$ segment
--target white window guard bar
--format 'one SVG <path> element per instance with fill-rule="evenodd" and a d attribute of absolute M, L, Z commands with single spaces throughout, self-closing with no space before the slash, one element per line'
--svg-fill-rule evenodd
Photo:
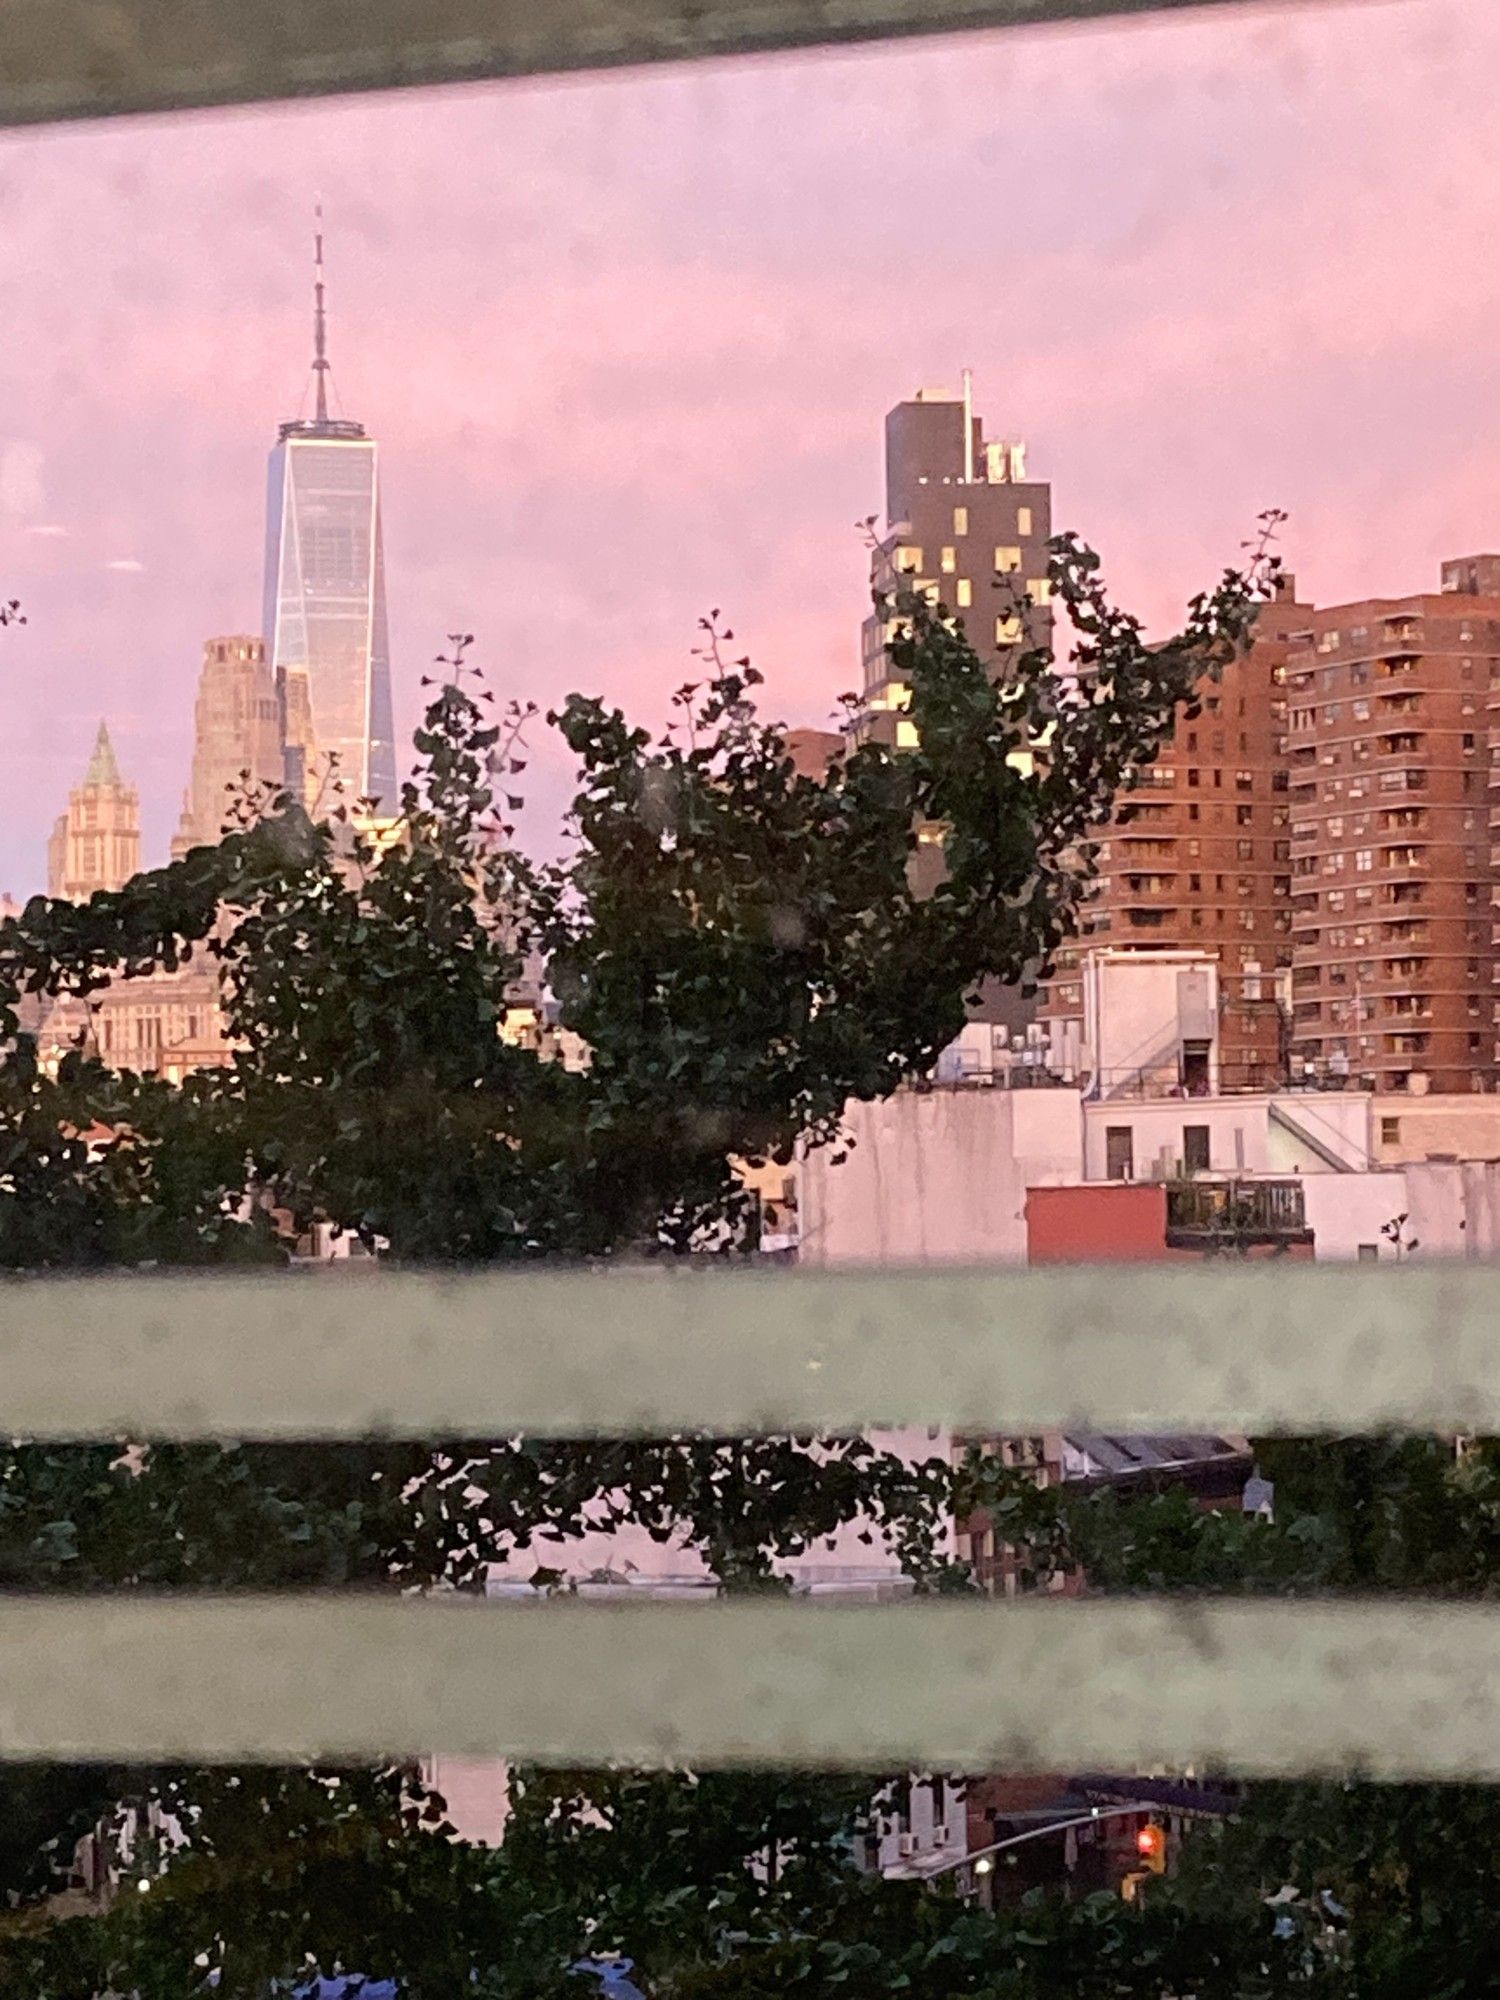
<path fill-rule="evenodd" d="M 344 1598 L 116 1598 L 0 1601 L 0 1755 L 129 1758 L 378 1757 L 436 1751 L 637 1763 L 762 1761 L 878 1768 L 1138 1768 L 1189 1761 L 1264 1773 L 1355 1768 L 1386 1777 L 1500 1776 L 1500 1606 L 1048 1600 L 831 1609 L 779 1603 L 595 1607 Z M 1084 1420 L 1103 1429 L 1412 1427 L 1500 1430 L 1500 1271 L 1458 1265 L 1386 1274 L 1290 1268 L 1078 1269 L 1023 1273 L 526 1273 L 446 1281 L 403 1274 L 11 1282 L 0 1289 L 0 1424 L 16 1436 L 312 1436 L 816 1430 L 886 1419 L 1025 1434 Z"/>
<path fill-rule="evenodd" d="M 619 66 L 956 30 L 1088 19 L 1211 4 L 1211 0 L 545 0 L 361 0 L 356 8 L 326 0 L 124 0 L 2 0 L 3 55 L 0 59 L 0 125 Z M 1285 7 L 1322 5 L 1326 0 L 1282 0 Z"/>
<path fill-rule="evenodd" d="M 1041 1270 L 521 1272 L 451 1279 L 386 1272 L 0 1281 L 0 1430 L 31 1438 L 168 1437 L 304 1438 L 661 1435 L 681 1431 L 752 1435 L 938 1423 L 969 1434 L 1024 1434 L 1076 1427 L 1109 1431 L 1355 1432 L 1394 1427 L 1500 1434 L 1500 1267 L 1458 1263 L 1385 1270 L 1224 1262 L 1196 1266 L 1072 1267 Z"/>
<path fill-rule="evenodd" d="M 435 1752 L 643 1766 L 753 1763 L 880 1770 L 1129 1770 L 1205 1764 L 1260 1775 L 1360 1772 L 1370 1777 L 1500 1779 L 1500 1609 L 1492 1606 L 1056 1600 L 831 1609 L 781 1603 L 527 1608 L 469 1599 L 156 1598 L 0 1600 L 0 1755 L 152 1760 L 377 1760 Z"/>

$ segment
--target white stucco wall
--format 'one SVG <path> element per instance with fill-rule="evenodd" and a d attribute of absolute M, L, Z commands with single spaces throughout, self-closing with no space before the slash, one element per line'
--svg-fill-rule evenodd
<path fill-rule="evenodd" d="M 1024 1262 L 1026 1254 L 1025 1197 L 1028 1186 L 1071 1182 L 1083 1177 L 1082 1121 L 1078 1093 L 1069 1089 L 1009 1090 L 976 1087 L 900 1093 L 882 1103 L 849 1105 L 844 1116 L 854 1142 L 843 1162 L 835 1164 L 833 1149 L 817 1149 L 802 1162 L 799 1185 L 800 1262 L 820 1266 L 863 1263 Z"/>
<path fill-rule="evenodd" d="M 1173 1164 L 1184 1158 L 1184 1126 L 1209 1126 L 1211 1172 L 1318 1174 L 1334 1171 L 1333 1158 L 1356 1172 L 1368 1166 L 1369 1097 L 1355 1093 L 1285 1093 L 1273 1099 L 1261 1093 L 1221 1097 L 1090 1100 L 1085 1103 L 1087 1177 L 1093 1181 L 1107 1178 L 1107 1128 L 1129 1127 L 1133 1132 L 1134 1179 L 1156 1178 L 1157 1163 L 1164 1150 Z M 1284 1116 L 1273 1116 L 1273 1104 Z"/>
<path fill-rule="evenodd" d="M 1085 1105 L 1086 1135 L 1086 1178 L 1101 1181 L 1107 1178 L 1107 1129 L 1128 1126 L 1133 1132 L 1134 1179 L 1156 1179 L 1156 1161 L 1165 1150 L 1173 1163 L 1182 1160 L 1184 1150 L 1183 1127 L 1207 1125 L 1210 1130 L 1210 1169 L 1216 1172 L 1266 1172 L 1270 1168 L 1267 1101 L 1264 1096 L 1237 1096 L 1225 1098 L 1184 1098 L 1090 1102 Z"/>
<path fill-rule="evenodd" d="M 1406 1182 L 1400 1169 L 1351 1174 L 1322 1173 L 1304 1178 L 1303 1195 L 1307 1221 L 1314 1233 L 1314 1255 L 1318 1261 L 1355 1261 L 1361 1245 L 1375 1245 L 1382 1261 L 1395 1257 L 1394 1247 L 1381 1235 L 1382 1226 L 1404 1212 L 1408 1204 Z"/>
<path fill-rule="evenodd" d="M 1334 1170 L 1328 1154 L 1341 1163 L 1342 1171 L 1362 1172 L 1384 1163 L 1370 1152 L 1370 1093 L 1350 1091 L 1332 1092 L 1286 1091 L 1269 1099 L 1268 1158 L 1271 1171 L 1287 1173 L 1318 1173 Z"/>
<path fill-rule="evenodd" d="M 1408 1233 L 1419 1241 L 1419 1257 L 1454 1257 L 1476 1260 L 1500 1259 L 1500 1162 L 1492 1160 L 1467 1160 L 1459 1162 L 1420 1161 L 1408 1163 L 1403 1170 L 1407 1193 Z"/>

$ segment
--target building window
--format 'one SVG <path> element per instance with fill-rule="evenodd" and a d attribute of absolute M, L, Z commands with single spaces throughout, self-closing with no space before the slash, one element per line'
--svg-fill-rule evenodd
<path fill-rule="evenodd" d="M 1395 1145 L 1400 1143 L 1400 1116 L 1381 1116 L 1381 1144 L 1386 1145 Z"/>
<path fill-rule="evenodd" d="M 940 569 L 943 574 L 953 574 L 956 570 L 956 549 L 952 546 L 944 546 L 940 552 Z"/>
<path fill-rule="evenodd" d="M 1133 1127 L 1106 1127 L 1106 1177 L 1111 1180 L 1126 1181 L 1133 1179 Z"/>
<path fill-rule="evenodd" d="M 1183 1150 L 1183 1166 L 1188 1173 L 1210 1171 L 1210 1128 L 1206 1125 L 1187 1125 L 1182 1128 Z"/>
<path fill-rule="evenodd" d="M 1019 641 L 1021 634 L 1021 620 L 1018 614 L 1004 614 L 997 617 L 995 623 L 995 644 L 1000 645 L 1013 645 Z"/>
<path fill-rule="evenodd" d="M 1051 581 L 1046 578 L 1027 579 L 1026 588 L 1028 596 L 1033 604 L 1040 606 L 1050 602 L 1051 592 Z"/>
<path fill-rule="evenodd" d="M 953 531 L 956 536 L 965 536 L 969 531 L 969 518 L 967 506 L 958 506 L 953 509 Z"/>
<path fill-rule="evenodd" d="M 956 584 L 956 606 L 961 609 L 972 607 L 972 582 L 966 578 L 959 578 Z"/>
<path fill-rule="evenodd" d="M 911 545 L 899 545 L 895 552 L 895 566 L 898 573 L 906 575 L 916 575 L 923 569 L 923 550 L 919 547 Z"/>
<path fill-rule="evenodd" d="M 1024 537 L 1030 537 L 1033 532 L 1033 520 L 1032 509 L 1028 506 L 1020 506 L 1017 513 L 1017 532 Z"/>
<path fill-rule="evenodd" d="M 1378 1245 L 1371 1243 L 1362 1243 L 1357 1246 L 1357 1261 L 1362 1262 L 1377 1261 L 1379 1254 Z"/>
<path fill-rule="evenodd" d="M 1021 569 L 1021 549 L 1015 546 L 997 545 L 994 552 L 994 566 L 996 573 L 1009 574 Z"/>
<path fill-rule="evenodd" d="M 1356 870 L 1360 872 L 1369 872 L 1373 865 L 1373 851 L 1368 848 L 1355 849 L 1354 857 Z"/>
<path fill-rule="evenodd" d="M 1187 783 L 1189 787 L 1195 789 L 1199 787 L 1200 775 L 1198 768 L 1189 768 L 1187 772 Z"/>

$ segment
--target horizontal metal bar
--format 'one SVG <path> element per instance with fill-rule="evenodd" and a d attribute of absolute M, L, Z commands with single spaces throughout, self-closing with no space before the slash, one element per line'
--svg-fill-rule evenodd
<path fill-rule="evenodd" d="M 637 1765 L 775 1763 L 881 1769 L 1126 1770 L 1192 1763 L 1263 1775 L 1358 1770 L 1376 1777 L 1500 1779 L 1500 1608 L 1363 1603 L 1068 1601 L 830 1609 L 783 1603 L 530 1609 L 485 1602 L 301 1598 L 155 1601 L 131 1597 L 97 1600 L 20 1599 L 0 1603 L 0 1752 L 15 1757 L 224 1760 L 363 1759 L 436 1753 Z"/>
<path fill-rule="evenodd" d="M 1500 1268 L 1458 1264 L 1386 1270 L 1222 1263 L 1199 1266 L 1074 1267 L 1032 1271 L 525 1273 L 449 1279 L 376 1271 L 247 1277 L 142 1277 L 13 1281 L 0 1287 L 0 1433 L 38 1437 L 444 1437 L 824 1431 L 912 1423 L 946 1424 L 967 1432 L 1212 1430 L 1312 1432 L 1401 1426 L 1500 1433 Z"/>
<path fill-rule="evenodd" d="M 638 64 L 955 30 L 1098 18 L 1214 4 L 1214 0 L 545 0 L 363 0 L 355 7 L 333 0 L 24 0 L 0 0 L 0 125 Z M 1323 5 L 1323 0 L 1283 0 L 1287 6 Z"/>

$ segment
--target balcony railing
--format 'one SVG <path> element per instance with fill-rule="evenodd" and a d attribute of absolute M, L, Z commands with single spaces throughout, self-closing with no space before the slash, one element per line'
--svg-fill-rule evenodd
<path fill-rule="evenodd" d="M 1170 1247 L 1198 1248 L 1219 1245 L 1288 1245 L 1313 1241 L 1306 1220 L 1301 1180 L 1195 1179 L 1167 1186 L 1167 1241 Z"/>

